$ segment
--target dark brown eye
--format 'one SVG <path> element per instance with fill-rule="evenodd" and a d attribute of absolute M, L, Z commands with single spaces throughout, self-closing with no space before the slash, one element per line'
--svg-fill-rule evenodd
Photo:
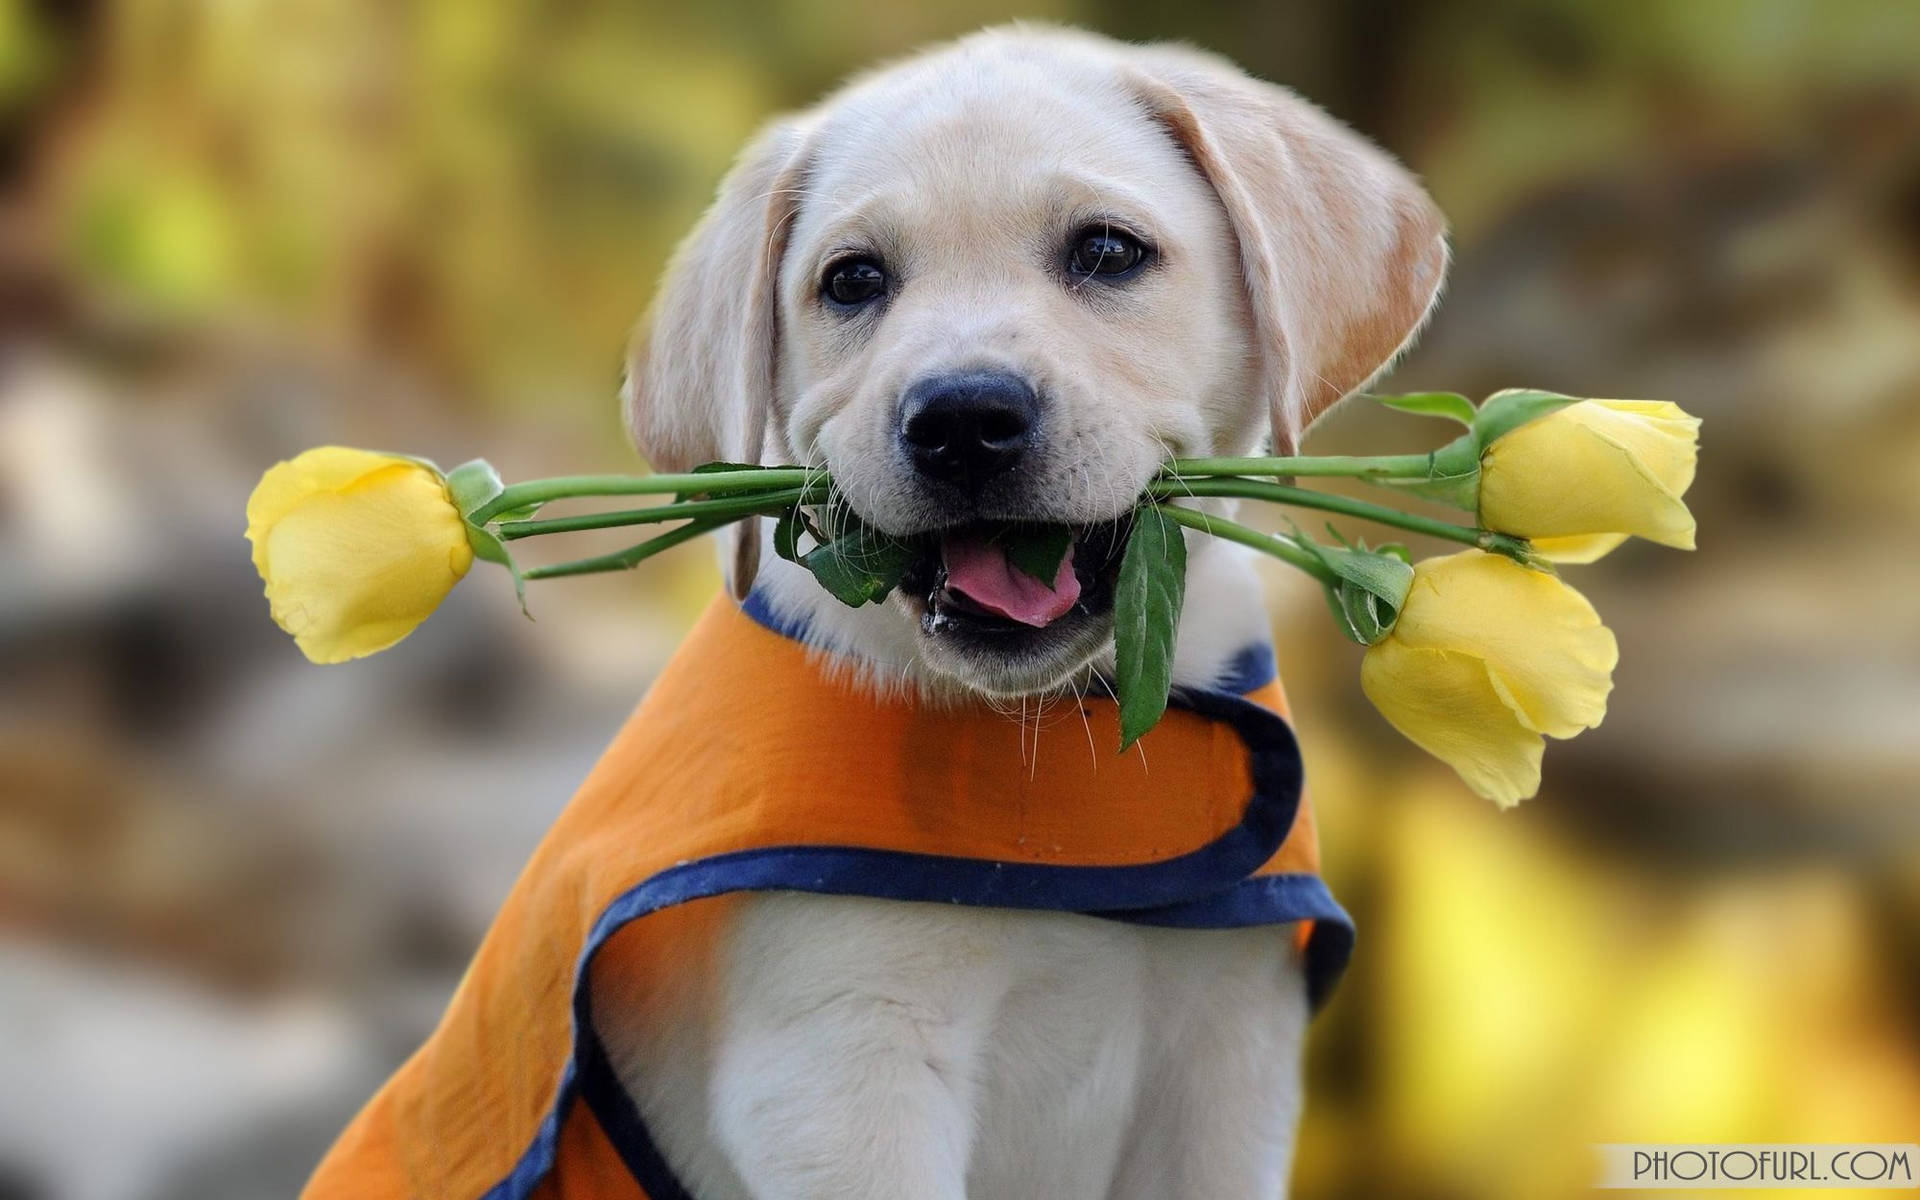
<path fill-rule="evenodd" d="M 1076 233 L 1070 248 L 1067 267 L 1075 276 L 1113 279 L 1129 275 L 1144 262 L 1148 254 L 1147 248 L 1137 239 L 1122 231 L 1106 226 L 1094 226 Z"/>
<path fill-rule="evenodd" d="M 832 303 L 845 307 L 858 307 L 885 294 L 888 281 L 886 273 L 878 263 L 869 258 L 847 258 L 831 264 L 826 271 L 822 287 L 823 293 Z"/>

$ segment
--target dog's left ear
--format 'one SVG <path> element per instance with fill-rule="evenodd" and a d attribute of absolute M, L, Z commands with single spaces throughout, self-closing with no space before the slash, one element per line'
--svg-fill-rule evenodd
<path fill-rule="evenodd" d="M 1444 218 L 1414 177 L 1392 158 L 1312 105 L 1283 88 L 1254 79 L 1222 59 L 1182 47 L 1150 46 L 1133 52 L 1134 88 L 1153 117 L 1165 125 L 1216 190 L 1236 238 L 1261 352 L 1261 379 L 1271 413 L 1274 454 L 1294 454 L 1313 419 L 1379 374 L 1413 339 L 1436 301 L 1448 262 Z"/>

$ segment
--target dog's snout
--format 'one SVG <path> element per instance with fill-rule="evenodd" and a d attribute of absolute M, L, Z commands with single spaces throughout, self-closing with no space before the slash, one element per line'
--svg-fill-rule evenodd
<path fill-rule="evenodd" d="M 918 471 L 930 478 L 972 491 L 1014 466 L 1029 448 L 1039 406 L 1033 388 L 1017 375 L 992 370 L 935 375 L 918 381 L 908 389 L 902 400 L 900 436 Z"/>

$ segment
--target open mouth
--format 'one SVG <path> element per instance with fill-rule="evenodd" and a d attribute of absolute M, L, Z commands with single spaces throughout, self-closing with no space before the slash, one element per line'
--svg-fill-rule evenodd
<path fill-rule="evenodd" d="M 901 591 L 920 604 L 922 627 L 927 635 L 981 641 L 1028 644 L 1043 632 L 1103 617 L 1112 609 L 1115 580 L 1124 546 L 1123 518 L 1084 527 L 998 522 L 971 523 L 926 536 L 921 554 L 901 579 Z"/>

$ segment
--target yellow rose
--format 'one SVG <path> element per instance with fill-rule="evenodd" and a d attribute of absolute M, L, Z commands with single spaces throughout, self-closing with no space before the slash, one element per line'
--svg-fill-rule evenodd
<path fill-rule="evenodd" d="M 1699 421 L 1672 403 L 1652 401 L 1582 400 L 1530 421 L 1493 440 L 1482 453 L 1478 508 L 1481 527 L 1529 538 L 1545 558 L 1572 563 L 1593 562 L 1632 535 L 1684 550 L 1695 547 L 1695 520 L 1681 498 L 1695 476 Z"/>
<path fill-rule="evenodd" d="M 249 499 L 247 535 L 274 619 L 314 663 L 335 663 L 375 653 L 397 643 L 430 615 L 469 568 L 473 558 L 465 523 L 438 471 L 412 459 L 343 447 L 320 447 L 269 468 Z"/>
<path fill-rule="evenodd" d="M 1416 564 L 1408 596 L 1390 635 L 1366 649 L 1361 680 L 1367 697 L 1402 734 L 1455 769 L 1474 791 L 1506 808 L 1532 796 L 1538 788 L 1544 735 L 1566 739 L 1602 721 L 1617 659 L 1617 643 L 1584 597 L 1553 575 L 1523 567 L 1502 556 L 1473 550 Z"/>

